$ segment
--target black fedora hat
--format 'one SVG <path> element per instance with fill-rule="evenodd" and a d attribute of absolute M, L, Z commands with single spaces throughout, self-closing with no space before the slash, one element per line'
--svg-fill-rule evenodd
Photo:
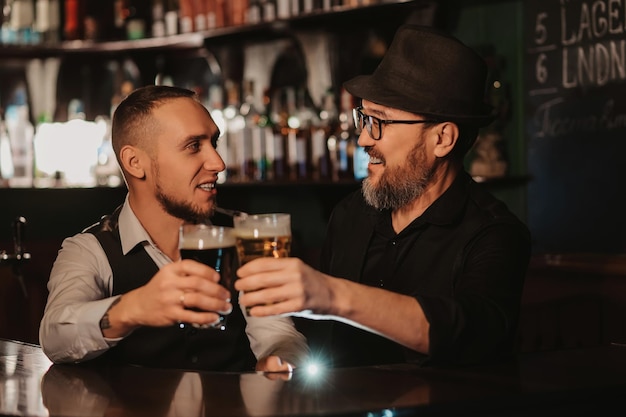
<path fill-rule="evenodd" d="M 485 61 L 473 50 L 457 39 L 435 28 L 406 24 L 398 29 L 388 50 L 373 74 L 358 76 L 344 83 L 346 90 L 354 96 L 386 106 L 414 113 L 431 116 L 438 120 L 475 125 L 479 127 L 488 125 L 494 118 L 493 108 L 485 102 L 487 67 Z"/>

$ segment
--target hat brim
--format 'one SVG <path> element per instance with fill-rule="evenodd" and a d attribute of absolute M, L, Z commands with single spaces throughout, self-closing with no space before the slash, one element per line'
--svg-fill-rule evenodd
<path fill-rule="evenodd" d="M 422 102 L 419 97 L 413 97 L 407 96 L 407 91 L 398 91 L 385 84 L 384 80 L 379 80 L 375 79 L 375 75 L 361 75 L 344 82 L 343 86 L 349 93 L 358 98 L 363 99 L 385 106 L 421 115 L 429 116 L 437 120 L 446 121 L 451 121 L 460 124 L 466 124 L 481 127 L 489 125 L 496 117 L 493 107 L 485 103 L 475 107 L 476 114 L 456 114 L 445 111 L 445 109 L 436 109 L 431 107 L 425 100 Z"/>

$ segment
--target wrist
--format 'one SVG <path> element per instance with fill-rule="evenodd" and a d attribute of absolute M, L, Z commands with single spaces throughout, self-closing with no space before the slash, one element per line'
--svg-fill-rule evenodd
<path fill-rule="evenodd" d="M 110 314 L 111 309 L 117 304 L 121 301 L 122 296 L 120 296 L 112 302 L 107 309 L 102 317 L 99 322 L 99 324 L 101 331 L 102 331 L 104 335 L 106 331 L 112 327 L 111 323 Z"/>
<path fill-rule="evenodd" d="M 330 289 L 330 294 L 329 299 L 330 303 L 327 314 L 342 317 L 348 317 L 352 309 L 350 299 L 350 291 L 349 287 L 350 283 L 347 279 L 327 277 L 328 282 L 328 286 Z"/>

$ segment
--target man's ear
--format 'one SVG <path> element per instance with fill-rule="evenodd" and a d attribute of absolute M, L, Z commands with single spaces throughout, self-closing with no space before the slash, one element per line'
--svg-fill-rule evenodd
<path fill-rule="evenodd" d="M 130 145 L 125 145 L 120 151 L 120 159 L 123 166 L 124 170 L 129 175 L 138 179 L 142 179 L 145 178 L 145 170 L 143 161 L 146 157 L 145 153 L 135 147 Z"/>
<path fill-rule="evenodd" d="M 440 124 L 435 127 L 438 139 L 434 152 L 436 157 L 444 157 L 450 153 L 456 144 L 458 140 L 459 136 L 459 130 L 458 126 L 454 123 L 450 122 L 445 122 Z"/>

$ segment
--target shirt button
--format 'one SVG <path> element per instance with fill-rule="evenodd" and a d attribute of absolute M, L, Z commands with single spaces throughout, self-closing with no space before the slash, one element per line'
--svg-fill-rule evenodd
<path fill-rule="evenodd" d="M 395 240 L 390 243 L 394 246 L 396 246 L 397 242 Z"/>

